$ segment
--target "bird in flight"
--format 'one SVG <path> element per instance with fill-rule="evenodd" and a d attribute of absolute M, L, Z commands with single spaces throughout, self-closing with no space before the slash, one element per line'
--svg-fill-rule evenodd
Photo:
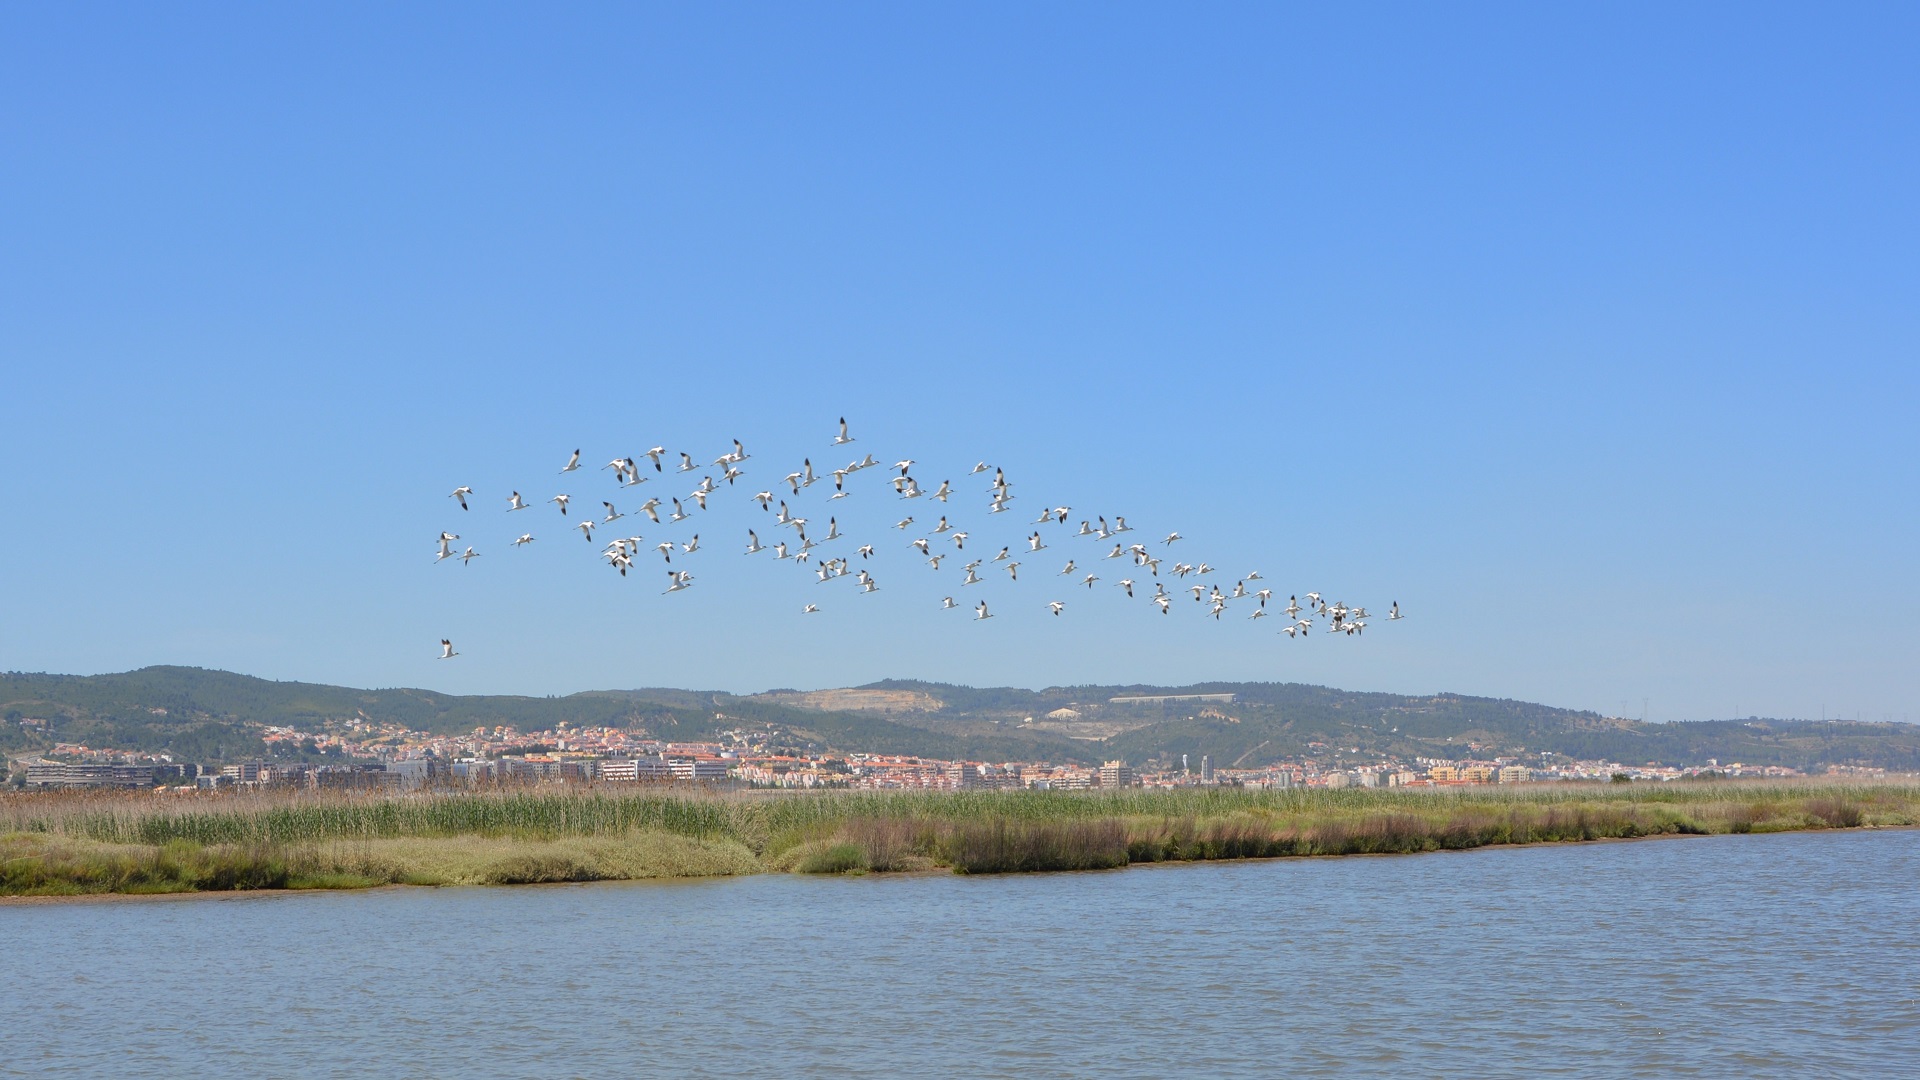
<path fill-rule="evenodd" d="M 978 605 L 976 609 L 976 620 L 983 620 L 992 617 L 988 610 L 987 604 L 983 599 Z"/>
<path fill-rule="evenodd" d="M 679 498 L 648 499 L 638 510 L 660 527 L 670 506 L 673 524 L 710 511 L 725 514 L 728 501 L 747 497 L 769 514 L 779 486 L 788 485 L 797 504 L 807 488 L 830 475 L 816 472 L 809 456 L 800 468 L 762 492 L 736 483 L 749 456 L 741 439 L 734 438 L 730 449 L 711 463 L 722 471 L 700 478 L 699 487 Z M 876 547 L 853 516 L 845 536 L 831 514 L 825 536 L 809 536 L 807 520 L 782 500 L 777 524 L 791 525 L 798 536 L 792 547 L 783 541 L 774 546 L 774 558 L 807 565 L 822 583 L 851 574 L 848 558 L 829 557 L 820 549 L 846 538 L 864 561 L 874 558 Z M 1187 585 L 1199 610 L 1217 619 L 1240 600 L 1254 598 L 1258 603 L 1240 610 L 1249 622 L 1280 614 L 1279 606 L 1267 604 L 1275 590 L 1261 587 L 1262 575 L 1252 571 L 1228 586 L 1207 581 L 1218 574 L 1210 563 L 1197 561 L 1170 563 L 1173 578 L 1193 578 L 1201 584 Z M 896 451 L 888 479 L 901 499 L 931 496 L 943 503 L 937 526 L 909 543 L 937 575 L 947 554 L 932 551 L 933 537 L 949 536 L 960 553 L 970 536 L 946 515 L 967 516 L 964 505 L 947 506 L 954 489 L 950 480 L 941 480 L 936 488 L 923 490 L 911 471 L 926 462 Z M 1304 639 L 1320 614 L 1328 616 L 1331 632 L 1360 637 L 1366 624 L 1367 608 L 1324 601 L 1317 592 L 1289 597 L 1281 633 Z M 1172 595 L 1159 579 L 1160 558 L 1154 554 L 1147 543 L 1114 543 L 1111 550 L 1088 557 L 1128 558 L 1136 569 L 1149 569 L 1153 595 L 1146 598 L 1165 615 L 1170 615 Z M 847 479 L 865 469 L 888 466 L 875 455 L 887 448 L 878 448 L 829 471 L 834 485 L 822 501 L 846 499 L 854 492 Z M 1015 497 L 1006 471 L 981 460 L 967 474 L 991 476 L 990 506 L 976 508 L 994 514 L 1006 513 Z M 669 594 L 691 586 L 692 573 L 672 569 L 672 555 L 697 553 L 701 538 L 696 534 L 682 543 L 679 536 L 654 547 L 669 564 Z M 1046 550 L 1043 525 L 1069 525 L 1072 506 L 1041 507 L 1025 537 L 1031 554 Z M 1072 535 L 1095 538 L 1101 545 L 1134 528 L 1120 515 L 1097 514 L 1094 521 L 1081 521 Z M 1017 583 L 1020 565 L 1007 546 L 999 554 L 965 563 L 963 586 L 984 583 L 979 573 L 988 560 L 1007 569 L 1010 581 Z M 610 543 L 601 557 L 625 577 L 642 547 L 638 535 Z M 614 457 L 602 469 L 614 471 L 618 487 L 632 487 L 646 480 L 636 457 Z M 456 551 L 457 534 L 443 532 L 435 562 L 458 558 L 465 565 L 480 554 L 472 545 Z M 1057 575 L 1071 578 L 1091 589 L 1107 577 L 1090 572 L 1071 557 Z M 633 513 L 622 514 L 610 501 L 603 500 L 604 517 L 574 524 L 590 543 L 597 527 Z M 701 471 L 688 451 L 676 452 L 678 473 Z M 449 495 L 470 511 L 474 487 L 462 484 Z M 655 447 L 640 455 L 653 462 L 656 473 L 664 472 L 665 447 Z M 508 497 L 507 513 L 532 508 L 516 489 Z M 583 450 L 575 448 L 560 473 L 580 472 Z M 854 442 L 846 417 L 842 416 L 834 446 Z M 768 549 L 751 528 L 744 553 L 751 555 Z M 878 591 L 878 583 L 864 570 L 858 574 L 861 592 Z M 1109 582 L 1133 599 L 1135 578 L 1124 578 Z M 570 517 L 570 495 L 562 493 L 548 500 Z M 1008 539 L 1013 528 L 996 531 L 983 525 L 982 539 Z M 535 535 L 530 530 L 509 541 L 514 548 L 530 545 Z M 1383 621 L 1400 621 L 1404 615 L 1395 601 Z M 1164 548 L 1184 539 L 1179 532 L 1168 532 L 1160 542 Z M 1047 607 L 1056 616 L 1064 614 L 1065 601 L 1051 601 Z M 909 514 L 895 524 L 903 533 L 916 523 Z M 984 600 L 976 608 L 976 618 L 992 617 Z M 962 607 L 949 595 L 942 599 L 942 609 Z M 820 605 L 808 604 L 802 613 L 817 613 Z"/>
<path fill-rule="evenodd" d="M 459 655 L 454 649 L 450 639 L 441 639 L 442 653 L 437 659 L 449 659 Z"/>

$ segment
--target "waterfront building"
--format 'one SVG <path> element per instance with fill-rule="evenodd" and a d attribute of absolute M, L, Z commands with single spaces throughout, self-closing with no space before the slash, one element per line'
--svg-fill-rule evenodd
<path fill-rule="evenodd" d="M 406 789 L 418 788 L 428 783 L 435 775 L 434 760 L 423 758 L 388 762 L 384 768 L 390 782 Z"/>
<path fill-rule="evenodd" d="M 110 787 L 143 788 L 153 786 L 153 767 L 144 765 L 88 764 L 59 762 L 42 760 L 27 764 L 25 783 L 30 787 Z"/>
<path fill-rule="evenodd" d="M 672 775 L 677 779 L 695 781 L 712 781 L 725 780 L 728 776 L 730 762 L 714 757 L 675 756 L 669 758 L 669 765 Z"/>
<path fill-rule="evenodd" d="M 662 756 L 641 756 L 639 757 L 605 759 L 598 764 L 601 778 L 612 781 L 668 780 L 674 776 L 669 760 Z"/>
<path fill-rule="evenodd" d="M 484 759 L 466 759 L 453 762 L 450 774 L 456 779 L 470 784 L 487 782 L 497 779 L 499 772 L 496 762 Z"/>

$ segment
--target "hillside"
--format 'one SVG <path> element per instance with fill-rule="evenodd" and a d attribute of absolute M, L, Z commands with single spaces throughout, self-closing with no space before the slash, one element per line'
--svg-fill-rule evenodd
<path fill-rule="evenodd" d="M 1448 694 L 1407 696 L 1278 683 L 1210 683 L 1174 688 L 1144 685 L 1023 688 L 976 688 L 895 679 L 841 690 L 771 692 L 752 696 L 662 688 L 584 692 L 560 697 L 460 696 L 415 689 L 363 689 L 264 679 L 196 668 L 156 667 L 118 674 L 79 676 L 10 673 L 0 677 L 0 750 L 13 753 L 47 748 L 57 741 L 174 753 L 187 760 L 218 761 L 263 755 L 259 728 L 265 724 L 313 731 L 330 721 L 355 719 L 445 735 L 505 724 L 523 731 L 549 730 L 558 725 L 635 727 L 665 739 L 694 740 L 740 726 L 769 726 L 795 745 L 943 758 L 1093 762 L 1118 757 L 1140 765 L 1209 755 L 1222 768 L 1313 756 L 1325 760 L 1555 753 L 1628 762 L 1700 763 L 1709 759 L 1810 768 L 1836 763 L 1920 770 L 1920 727 L 1900 724 L 1763 720 L 1644 724 L 1526 702 Z M 1115 702 L 1113 698 L 1185 695 L 1190 700 Z M 1232 701 L 1192 699 L 1196 695 L 1232 695 Z"/>
<path fill-rule="evenodd" d="M 1450 758 L 1552 752 L 1578 759 L 1606 759 L 1628 764 L 1730 762 L 1812 768 L 1833 764 L 1863 765 L 1901 770 L 1920 770 L 1920 726 L 1897 724 L 1753 719 L 1647 724 L 1527 702 L 1444 693 L 1424 697 L 1358 692 L 1292 683 L 1206 683 L 1174 688 L 1145 685 L 982 689 L 888 679 L 862 688 L 925 695 L 944 702 L 943 710 L 894 716 L 897 721 L 940 730 L 978 730 L 981 723 L 1015 724 L 1021 730 L 1101 733 L 1096 745 L 1102 755 L 1140 763 L 1210 755 L 1218 767 L 1251 766 L 1282 759 Z M 1234 695 L 1232 704 L 1196 700 L 1115 704 L 1115 697 Z M 1078 715 L 1049 720 L 1061 710 Z"/>
<path fill-rule="evenodd" d="M 120 674 L 81 676 L 10 673 L 0 675 L 0 749 L 12 753 L 49 747 L 57 740 L 123 749 L 167 751 L 190 760 L 232 760 L 266 753 L 256 728 L 269 725 L 316 731 L 325 722 L 354 719 L 439 734 L 456 734 L 501 724 L 525 731 L 551 730 L 557 725 L 637 727 L 669 740 L 698 740 L 741 725 L 769 725 L 790 734 L 797 744 L 946 758 L 1091 760 L 1093 754 L 1068 739 L 1042 734 L 1002 735 L 929 731 L 905 726 L 866 712 L 802 710 L 767 701 L 721 693 L 667 689 L 586 692 L 559 697 L 460 696 L 415 689 L 368 690 L 297 682 L 278 682 L 225 672 L 183 667 L 154 667 Z"/>

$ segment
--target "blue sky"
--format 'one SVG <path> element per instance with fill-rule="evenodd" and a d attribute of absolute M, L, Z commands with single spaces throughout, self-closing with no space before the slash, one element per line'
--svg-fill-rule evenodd
<path fill-rule="evenodd" d="M 1266 679 L 1509 696 L 1665 720 L 1752 714 L 1920 719 L 1917 468 L 1920 19 L 1907 7 L 1703 4 L 1449 7 L 794 6 L 12 7 L 0 19 L 0 477 L 5 487 L 0 668 L 86 673 L 178 662 L 288 679 L 528 694 L 623 686 L 820 687 L 899 675 L 985 685 Z M 659 444 L 709 460 L 744 438 L 752 489 L 848 456 L 827 444 L 842 413 L 865 451 L 961 489 L 951 514 L 990 552 L 1025 535 L 1041 501 L 1187 536 L 1169 553 L 1299 592 L 1410 613 L 1357 639 L 1277 637 L 1273 620 L 1159 615 L 1108 586 L 1070 587 L 1051 564 L 1095 553 L 1058 529 L 1021 577 L 967 590 L 914 560 L 879 469 L 831 508 L 811 489 L 796 507 L 877 545 L 874 596 L 738 550 L 761 515 L 738 491 L 697 521 L 696 588 L 667 597 L 657 555 L 622 582 L 550 506 L 506 516 L 506 492 L 633 504 L 597 465 Z M 1020 512 L 987 518 L 977 460 L 1007 468 Z M 442 527 L 484 553 L 471 567 L 431 562 Z M 1001 616 L 977 626 L 937 601 L 978 592 Z M 688 478 L 668 475 L 635 491 L 684 496 Z M 465 514 L 445 494 L 460 483 L 477 489 Z M 556 474 L 576 446 L 591 468 Z M 442 635 L 464 655 L 435 662 Z"/>

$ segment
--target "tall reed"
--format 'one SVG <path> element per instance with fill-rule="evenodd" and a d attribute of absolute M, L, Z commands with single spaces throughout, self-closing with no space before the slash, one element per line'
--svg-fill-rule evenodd
<path fill-rule="evenodd" d="M 254 852 L 261 867 L 317 845 L 408 840 L 548 844 L 530 851 L 525 868 L 500 870 L 500 881 L 639 874 L 638 864 L 552 848 L 555 841 L 661 835 L 726 846 L 766 866 L 837 872 L 949 867 L 968 873 L 1097 868 L 1149 861 L 1388 853 L 1681 833 L 1753 832 L 1920 824 L 1920 783 L 1832 783 L 1808 781 L 1669 785 L 1518 785 L 1444 789 L 1250 790 L 1225 788 L 1097 791 L 721 792 L 602 786 L 436 792 L 374 793 L 275 790 L 199 793 L 34 793 L 0 796 L 0 834 L 102 844 L 129 858 L 172 850 L 170 870 L 137 871 L 124 861 L 88 870 L 47 848 L 15 857 L 40 867 L 9 870 L 0 892 L 39 888 L 65 873 L 85 887 L 233 887 L 199 862 L 188 868 L 183 851 Z M 235 871 L 235 883 L 292 880 L 293 871 Z M 736 866 L 728 858 L 679 859 L 687 867 Z"/>

